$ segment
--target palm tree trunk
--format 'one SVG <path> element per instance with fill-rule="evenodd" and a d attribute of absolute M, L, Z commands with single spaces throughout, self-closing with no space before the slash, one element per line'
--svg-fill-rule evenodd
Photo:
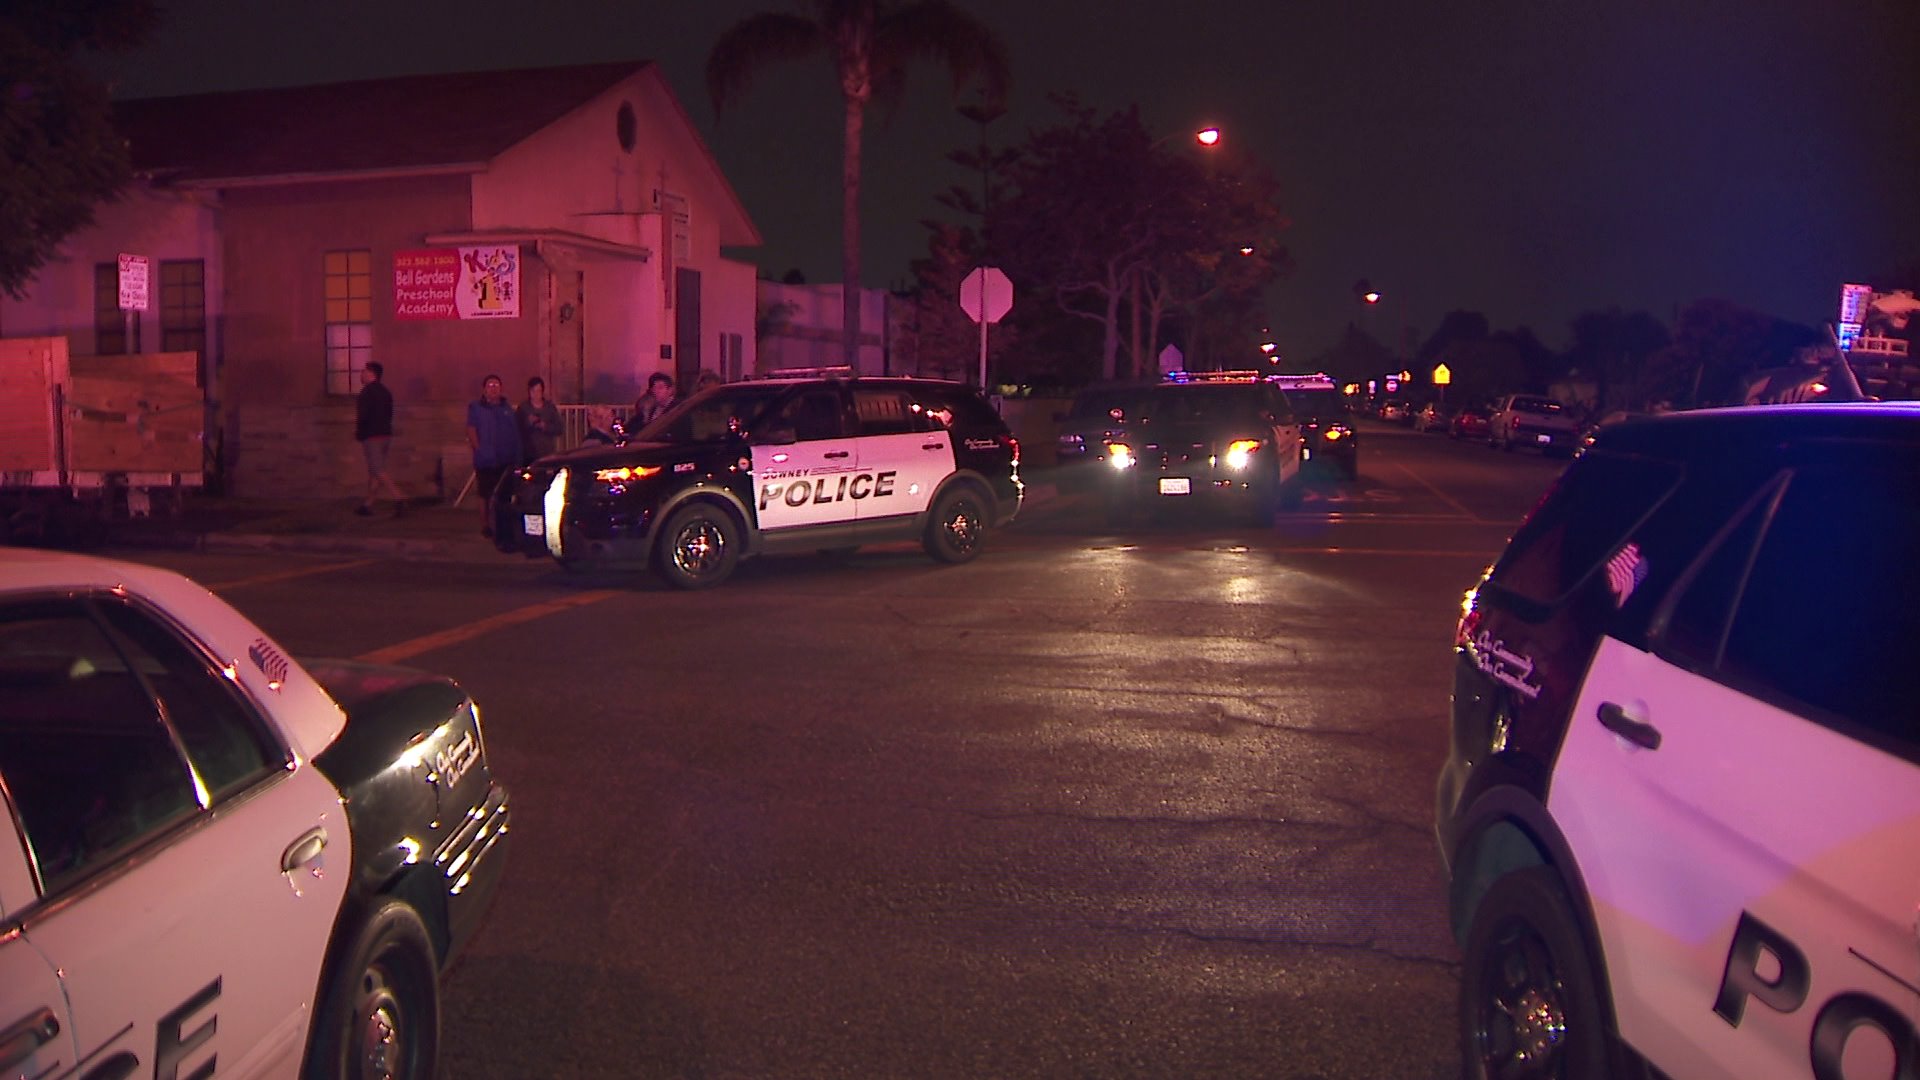
<path fill-rule="evenodd" d="M 861 336 L 860 228 L 859 205 L 863 119 L 863 103 L 850 96 L 845 99 L 843 147 L 843 364 L 858 371 L 858 355 Z"/>

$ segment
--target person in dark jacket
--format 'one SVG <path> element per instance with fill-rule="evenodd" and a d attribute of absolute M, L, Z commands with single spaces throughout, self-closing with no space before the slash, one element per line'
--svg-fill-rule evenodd
<path fill-rule="evenodd" d="M 527 397 L 515 410 L 520 437 L 527 462 L 536 461 L 555 452 L 562 434 L 562 418 L 556 405 L 547 398 L 544 380 L 537 375 L 527 381 Z"/>
<path fill-rule="evenodd" d="M 368 361 L 361 370 L 362 388 L 356 398 L 356 419 L 355 438 L 361 445 L 367 473 L 367 491 L 362 503 L 355 509 L 358 516 L 372 515 L 377 498 L 384 493 L 395 501 L 395 516 L 405 513 L 406 499 L 390 475 L 388 466 L 389 452 L 393 431 L 393 397 L 383 382 L 383 365 L 376 361 Z"/>
<path fill-rule="evenodd" d="M 467 412 L 467 435 L 472 454 L 475 490 L 478 495 L 483 519 L 482 534 L 491 536 L 490 498 L 506 471 L 519 465 L 522 460 L 522 449 L 514 409 L 504 400 L 502 378 L 491 373 L 484 378 L 481 398 L 469 404 Z"/>

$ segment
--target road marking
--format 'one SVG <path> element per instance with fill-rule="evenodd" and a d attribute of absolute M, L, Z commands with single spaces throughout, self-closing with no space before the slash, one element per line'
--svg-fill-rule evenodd
<path fill-rule="evenodd" d="M 578 594 L 505 612 L 468 624 L 415 638 L 359 655 L 356 660 L 369 663 L 395 663 L 435 650 L 463 642 L 503 628 L 534 620 L 569 609 L 592 604 L 620 594 L 617 590 L 598 590 Z"/>
<path fill-rule="evenodd" d="M 374 564 L 378 560 L 370 559 L 361 559 L 344 562 L 332 563 L 298 569 L 286 570 L 223 582 L 217 582 L 206 586 L 212 591 L 218 591 L 274 583 L 343 570 L 353 569 Z"/>
<path fill-rule="evenodd" d="M 1395 466 L 1405 472 L 1419 483 L 1424 486 L 1444 502 L 1451 506 L 1474 523 L 1486 524 L 1482 519 L 1456 500 L 1446 494 L 1402 463 L 1394 462 Z"/>

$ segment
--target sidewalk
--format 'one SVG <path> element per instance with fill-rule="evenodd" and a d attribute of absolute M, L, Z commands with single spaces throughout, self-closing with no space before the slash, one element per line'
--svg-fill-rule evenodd
<path fill-rule="evenodd" d="M 395 516 L 391 502 L 384 502 L 372 516 L 362 517 L 354 513 L 358 500 L 276 500 L 208 496 L 190 500 L 177 515 L 112 522 L 104 527 L 99 540 L 109 546 L 240 552 L 275 551 L 372 555 L 409 560 L 495 562 L 506 559 L 480 531 L 481 513 L 472 497 L 458 507 L 435 501 L 415 500 L 403 515 Z M 1027 484 L 1022 516 L 1054 499 L 1055 487 L 1050 478 Z"/>

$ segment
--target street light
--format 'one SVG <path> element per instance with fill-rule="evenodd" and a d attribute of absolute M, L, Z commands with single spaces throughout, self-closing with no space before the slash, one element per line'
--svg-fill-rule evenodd
<path fill-rule="evenodd" d="M 1199 146 L 1211 148 L 1217 145 L 1223 137 L 1220 128 L 1209 126 L 1190 132 L 1174 132 L 1153 141 L 1148 148 L 1156 149 L 1177 138 L 1192 137 Z"/>

